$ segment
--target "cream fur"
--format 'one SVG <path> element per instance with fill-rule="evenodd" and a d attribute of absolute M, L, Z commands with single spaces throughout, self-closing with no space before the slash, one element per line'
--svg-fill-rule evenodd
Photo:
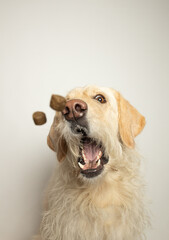
<path fill-rule="evenodd" d="M 109 155 L 109 161 L 105 166 L 102 174 L 92 179 L 87 179 L 80 174 L 77 159 L 79 152 L 79 136 L 73 134 L 68 124 L 64 119 L 61 113 L 57 113 L 49 135 L 56 151 L 59 151 L 59 139 L 66 138 L 67 150 L 64 160 L 58 163 L 54 174 L 50 181 L 49 186 L 46 192 L 46 202 L 40 229 L 40 235 L 34 237 L 34 240 L 140 240 L 144 238 L 144 231 L 149 221 L 145 205 L 144 192 L 144 184 L 140 174 L 139 167 L 140 163 L 138 154 L 134 148 L 130 148 L 126 146 L 122 142 L 119 135 L 119 112 L 117 98 L 116 99 L 117 91 L 106 88 L 100 88 L 93 86 L 84 87 L 73 90 L 67 95 L 67 99 L 81 99 L 88 104 L 88 112 L 87 117 L 90 127 L 90 137 L 101 140 L 104 145 L 107 157 Z M 102 94 L 107 98 L 107 103 L 103 105 L 92 98 L 98 93 Z"/>

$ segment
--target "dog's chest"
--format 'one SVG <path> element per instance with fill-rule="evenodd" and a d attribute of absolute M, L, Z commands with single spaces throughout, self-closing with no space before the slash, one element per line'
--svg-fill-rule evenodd
<path fill-rule="evenodd" d="M 57 200 L 53 202 L 53 205 L 49 211 L 50 215 L 50 220 L 54 226 L 56 237 L 60 233 L 63 235 L 55 239 L 74 240 L 88 240 L 86 239 L 94 240 L 98 239 L 105 240 L 112 240 L 112 236 L 114 235 L 114 230 L 117 226 L 120 219 L 119 212 L 112 205 L 108 206 L 99 206 L 96 201 L 92 201 L 91 196 L 87 193 L 82 193 L 78 195 L 75 191 L 73 195 L 69 190 L 64 191 L 64 195 L 60 194 Z"/>

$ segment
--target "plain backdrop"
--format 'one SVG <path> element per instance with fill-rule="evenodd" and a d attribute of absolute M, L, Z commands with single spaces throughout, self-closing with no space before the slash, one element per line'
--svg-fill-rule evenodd
<path fill-rule="evenodd" d="M 112 87 L 121 92 L 146 118 L 147 124 L 144 130 L 136 140 L 139 150 L 143 157 L 142 163 L 147 184 L 147 196 L 151 201 L 150 208 L 152 212 L 152 228 L 147 233 L 147 239 L 154 240 L 169 240 L 169 148 L 168 144 L 169 132 L 169 27 L 169 1 L 160 0 L 46 0 L 0 0 L 0 240 L 30 240 L 32 235 L 38 231 L 41 215 L 41 206 L 43 191 L 56 163 L 55 154 L 47 147 L 46 138 L 55 112 L 49 108 L 49 101 L 52 93 L 64 95 L 74 87 L 92 84 L 103 86 Z M 42 126 L 34 126 L 32 119 L 32 113 L 38 110 L 44 111 L 47 115 L 48 123 Z"/>

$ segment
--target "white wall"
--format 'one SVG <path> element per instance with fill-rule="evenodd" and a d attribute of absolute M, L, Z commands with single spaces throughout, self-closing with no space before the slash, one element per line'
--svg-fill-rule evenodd
<path fill-rule="evenodd" d="M 55 112 L 48 107 L 51 93 L 66 95 L 67 91 L 77 86 L 82 86 L 88 84 L 94 84 L 113 87 L 121 92 L 147 119 L 147 125 L 144 131 L 137 139 L 140 151 L 144 157 L 145 173 L 147 184 L 147 193 L 152 201 L 151 209 L 153 213 L 152 228 L 148 233 L 148 239 L 155 240 L 169 240 L 169 157 L 168 150 L 169 116 L 168 108 L 169 78 L 169 1 L 161 0 L 48 0 L 0 0 L 0 6 L 0 132 L 0 240 L 31 240 L 31 235 L 37 231 L 39 224 L 41 211 L 40 206 L 43 189 L 55 165 L 55 156 L 47 147 L 46 138 Z M 31 116 L 35 110 L 43 110 L 48 116 L 48 123 L 42 127 L 34 125 Z"/>

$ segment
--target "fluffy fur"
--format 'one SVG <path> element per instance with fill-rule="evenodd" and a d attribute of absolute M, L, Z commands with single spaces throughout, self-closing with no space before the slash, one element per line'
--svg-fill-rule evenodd
<path fill-rule="evenodd" d="M 57 112 L 48 137 L 48 145 L 57 153 L 58 163 L 54 174 L 50 181 L 46 194 L 45 207 L 40 229 L 40 234 L 33 239 L 36 240 L 118 240 L 140 240 L 144 238 L 144 231 L 149 222 L 145 205 L 144 192 L 144 185 L 139 170 L 140 161 L 134 145 L 134 137 L 140 133 L 145 124 L 145 118 L 133 107 L 116 91 L 108 88 L 99 88 L 95 86 L 89 86 L 84 88 L 78 88 L 71 91 L 67 96 L 67 100 L 72 99 L 81 99 L 87 103 L 88 107 L 87 119 L 90 129 L 89 137 L 100 140 L 104 145 L 105 153 L 109 158 L 109 162 L 104 167 L 104 171 L 97 177 L 90 179 L 85 178 L 80 172 L 77 162 L 79 153 L 80 135 L 75 134 L 71 131 L 69 123 L 65 120 L 61 113 Z M 107 100 L 107 104 L 101 104 L 92 98 L 97 94 L 101 94 L 105 96 Z"/>

